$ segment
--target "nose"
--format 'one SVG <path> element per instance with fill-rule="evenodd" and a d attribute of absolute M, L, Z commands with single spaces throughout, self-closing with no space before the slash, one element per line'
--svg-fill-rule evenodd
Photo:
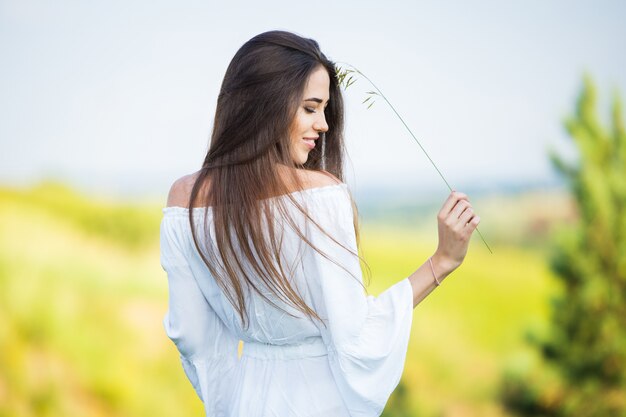
<path fill-rule="evenodd" d="M 313 129 L 318 132 L 327 132 L 329 128 L 327 122 L 326 123 L 325 113 L 326 112 L 322 111 L 320 113 L 319 111 L 319 116 L 315 121 L 313 125 Z"/>

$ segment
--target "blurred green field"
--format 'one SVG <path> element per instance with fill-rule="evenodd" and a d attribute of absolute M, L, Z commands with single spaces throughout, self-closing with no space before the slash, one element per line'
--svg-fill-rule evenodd
<path fill-rule="evenodd" d="M 161 322 L 167 308 L 167 279 L 159 264 L 158 237 L 161 212 L 160 204 L 132 205 L 87 199 L 60 185 L 46 184 L 30 190 L 0 189 L 0 417 L 72 416 L 203 416 L 202 405 L 184 376 L 175 348 L 164 333 Z M 401 415 L 393 407 L 409 407 L 411 416 L 505 416 L 496 399 L 499 380 L 506 369 L 526 367 L 536 358 L 523 340 L 529 331 L 542 332 L 547 318 L 549 296 L 557 291 L 545 262 L 546 227 L 529 231 L 529 212 L 543 219 L 541 206 L 528 203 L 516 216 L 501 216 L 489 207 L 520 206 L 510 201 L 484 201 L 480 227 L 495 253 L 489 253 L 478 236 L 474 237 L 464 264 L 415 310 L 412 339 L 403 380 L 404 389 L 393 396 L 385 416 Z M 390 284 L 407 276 L 437 248 L 435 217 L 431 222 L 415 222 L 413 227 L 380 221 L 365 223 L 362 231 L 363 253 L 371 270 L 371 293 L 376 294 Z M 507 226 L 512 237 L 507 241 Z"/>

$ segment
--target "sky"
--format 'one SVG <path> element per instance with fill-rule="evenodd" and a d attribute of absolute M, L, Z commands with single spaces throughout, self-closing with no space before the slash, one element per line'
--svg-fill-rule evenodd
<path fill-rule="evenodd" d="M 0 113 L 0 184 L 27 186 L 43 179 L 59 179 L 88 192 L 140 196 L 163 196 L 176 178 L 198 170 L 208 147 L 216 101 L 226 67 L 240 46 L 258 33 L 279 28 L 316 40 L 330 60 L 352 64 L 368 76 L 389 99 L 452 187 L 495 187 L 504 184 L 551 184 L 560 179 L 550 166 L 546 151 L 552 147 L 571 160 L 576 152 L 563 126 L 563 119 L 572 113 L 586 71 L 598 87 L 600 119 L 608 123 L 612 95 L 617 91 L 626 96 L 626 3 L 617 1 L 433 2 L 314 1 L 215 2 L 211 1 L 64 1 L 0 0 Z M 346 91 L 346 180 L 355 187 L 404 188 L 419 194 L 420 190 L 448 189 L 415 141 L 386 104 L 379 99 L 369 110 L 362 102 L 371 86 L 362 77 Z"/>

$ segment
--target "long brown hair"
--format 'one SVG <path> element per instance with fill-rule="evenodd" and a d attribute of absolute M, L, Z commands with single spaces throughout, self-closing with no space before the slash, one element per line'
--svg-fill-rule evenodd
<path fill-rule="evenodd" d="M 297 170 L 328 171 L 343 182 L 344 137 L 344 114 L 343 101 L 334 63 L 322 53 L 317 42 L 285 31 L 269 31 L 253 37 L 238 50 L 227 68 L 218 98 L 210 146 L 193 185 L 189 201 L 189 219 L 194 242 L 199 253 L 229 301 L 237 310 L 245 328 L 248 324 L 244 292 L 251 288 L 269 303 L 289 314 L 268 297 L 263 290 L 269 290 L 271 296 L 295 308 L 310 318 L 321 318 L 306 303 L 290 283 L 280 256 L 280 234 L 274 227 L 275 207 L 284 221 L 309 245 L 326 258 L 337 263 L 313 245 L 301 232 L 289 214 L 283 200 L 270 197 L 286 195 L 299 210 L 324 233 L 341 246 L 361 259 L 359 254 L 340 244 L 317 224 L 290 193 L 305 189 Z M 325 111 L 328 131 L 320 137 L 321 146 L 313 148 L 302 166 L 291 158 L 289 129 L 298 109 L 308 77 L 319 65 L 326 69 L 330 78 L 329 101 Z M 193 207 L 211 207 L 218 259 L 213 248 L 205 251 L 200 247 L 194 225 Z M 359 236 L 358 213 L 352 196 L 353 220 L 358 248 Z M 204 233 L 209 236 L 210 232 L 205 211 Z M 235 242 L 247 262 L 238 259 Z M 251 265 L 253 273 L 249 276 L 244 263 Z"/>

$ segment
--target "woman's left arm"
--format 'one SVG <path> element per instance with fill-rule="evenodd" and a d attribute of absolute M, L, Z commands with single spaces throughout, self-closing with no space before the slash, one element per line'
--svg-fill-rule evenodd
<path fill-rule="evenodd" d="M 161 225 L 161 265 L 167 274 L 169 299 L 168 310 L 163 319 L 163 325 L 167 335 L 177 348 L 183 368 L 189 380 L 208 411 L 218 409 L 219 388 L 226 383 L 228 375 L 236 364 L 238 340 L 226 327 L 207 301 L 183 255 L 185 245 L 180 243 L 184 237 L 179 223 L 186 221 L 184 217 L 176 218 L 170 216 L 164 218 Z"/>

